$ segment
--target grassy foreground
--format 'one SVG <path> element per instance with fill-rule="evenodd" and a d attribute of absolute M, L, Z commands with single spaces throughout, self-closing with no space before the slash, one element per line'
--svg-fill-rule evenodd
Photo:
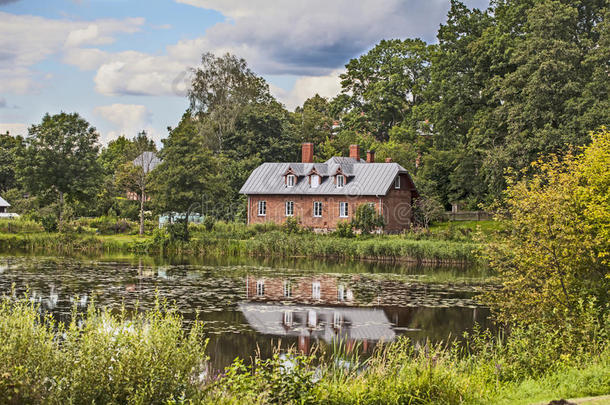
<path fill-rule="evenodd" d="M 131 234 L 120 234 L 104 235 L 83 227 L 60 233 L 46 233 L 34 224 L 0 221 L 0 250 L 5 251 L 13 250 L 34 251 L 59 254 L 72 253 L 87 253 L 91 254 L 114 253 L 171 254 L 202 256 L 256 256 L 279 257 L 312 257 L 409 261 L 421 263 L 472 263 L 476 261 L 480 244 L 473 239 L 474 230 L 481 224 L 463 224 L 453 227 L 445 225 L 435 230 L 399 235 L 380 235 L 364 237 L 360 236 L 348 238 L 332 235 L 323 235 L 292 229 L 288 229 L 271 224 L 250 226 L 232 223 L 216 223 L 212 229 L 208 230 L 202 226 L 191 226 L 191 240 L 184 243 L 163 230 L 151 230 L 143 236 Z"/>
<path fill-rule="evenodd" d="M 599 324 L 585 321 L 578 329 L 579 342 L 573 341 L 574 329 L 553 333 L 540 330 L 514 330 L 509 339 L 502 340 L 480 333 L 471 336 L 467 348 L 422 347 L 416 350 L 406 338 L 380 348 L 370 359 L 362 360 L 342 349 L 330 357 L 321 354 L 305 356 L 294 353 L 277 354 L 269 359 L 255 359 L 251 366 L 238 359 L 221 374 L 208 369 L 204 325 L 196 324 L 186 332 L 179 314 L 160 303 L 154 311 L 128 318 L 125 313 L 113 314 L 90 307 L 84 317 L 74 315 L 71 325 L 61 325 L 41 316 L 38 308 L 26 300 L 1 299 L 0 308 L 0 403 L 14 404 L 105 403 L 210 403 L 405 404 L 515 404 L 570 397 L 610 394 L 610 351 Z"/>

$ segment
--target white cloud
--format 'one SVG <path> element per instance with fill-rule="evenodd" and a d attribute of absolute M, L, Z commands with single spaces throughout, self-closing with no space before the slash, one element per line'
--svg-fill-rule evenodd
<path fill-rule="evenodd" d="M 206 48 L 210 50 L 228 49 L 245 58 L 258 72 L 270 74 L 325 75 L 345 64 L 349 59 L 358 55 L 384 38 L 421 37 L 432 42 L 438 28 L 438 22 L 442 21 L 449 7 L 449 2 L 445 0 L 362 0 L 355 2 L 351 0 L 317 0 L 290 2 L 279 0 L 244 1 L 234 0 L 175 0 L 181 3 L 221 12 L 228 20 L 208 29 L 205 36 Z"/>
<path fill-rule="evenodd" d="M 97 92 L 107 95 L 132 94 L 161 95 L 184 95 L 186 69 L 198 65 L 201 54 L 210 51 L 218 55 L 227 52 L 243 57 L 258 74 L 290 75 L 305 76 L 291 92 L 275 91 L 288 106 L 302 102 L 303 94 L 312 90 L 324 93 L 324 86 L 330 86 L 329 77 L 352 58 L 362 54 L 384 38 L 422 37 L 433 41 L 440 21 L 444 19 L 449 6 L 447 0 L 364 0 L 356 2 L 349 0 L 313 0 L 305 2 L 288 2 L 280 0 L 243 1 L 239 0 L 174 0 L 180 3 L 220 11 L 227 19 L 207 29 L 204 36 L 181 41 L 168 47 L 163 55 L 153 55 L 136 52 L 125 52 L 104 56 L 105 60 L 99 66 L 95 79 Z M 73 54 L 69 61 L 90 69 L 96 56 L 103 60 L 101 54 L 78 58 Z M 470 0 L 470 2 L 488 3 L 484 0 Z M 310 79 L 319 76 L 320 80 Z"/>
<path fill-rule="evenodd" d="M 304 76 L 297 79 L 291 90 L 285 90 L 276 86 L 271 85 L 271 92 L 276 98 L 286 105 L 288 109 L 292 110 L 296 107 L 302 105 L 305 100 L 317 94 L 323 97 L 331 98 L 338 94 L 341 89 L 339 76 L 345 69 L 339 69 L 328 75 L 322 76 Z"/>
<path fill-rule="evenodd" d="M 157 135 L 150 125 L 151 119 L 151 115 L 147 108 L 143 105 L 127 104 L 113 104 L 111 105 L 101 106 L 94 108 L 94 114 L 104 119 L 113 125 L 113 129 L 101 135 L 101 142 L 105 144 L 111 140 L 121 135 L 126 135 L 129 139 L 141 131 L 145 130 L 152 135 Z"/>
<path fill-rule="evenodd" d="M 92 21 L 76 21 L 52 19 L 29 15 L 17 15 L 4 12 L 0 12 L 0 91 L 8 91 L 18 93 L 25 93 L 36 89 L 40 80 L 39 74 L 30 67 L 54 54 L 69 52 L 80 46 L 109 44 L 114 41 L 114 35 L 121 33 L 132 33 L 138 31 L 144 22 L 143 18 L 130 18 L 121 20 L 113 19 L 103 19 Z"/>
<path fill-rule="evenodd" d="M 27 136 L 28 132 L 28 126 L 27 124 L 19 123 L 0 123 L 0 133 L 4 134 L 8 131 L 11 135 L 15 136 L 18 135 Z"/>

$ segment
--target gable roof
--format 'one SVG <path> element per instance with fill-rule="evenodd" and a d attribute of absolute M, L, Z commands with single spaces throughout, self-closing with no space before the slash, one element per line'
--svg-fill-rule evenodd
<path fill-rule="evenodd" d="M 145 151 L 133 160 L 133 165 L 143 167 L 145 174 L 151 171 L 157 166 L 161 163 L 161 160 L 157 157 L 155 153 L 150 151 Z"/>
<path fill-rule="evenodd" d="M 0 196 L 0 207 L 10 207 L 11 205 L 5 200 Z"/>
<path fill-rule="evenodd" d="M 378 196 L 385 195 L 392 185 L 397 174 L 408 174 L 405 168 L 396 163 L 369 163 L 351 158 L 334 157 L 323 163 L 264 163 L 254 170 L 240 190 L 240 194 L 270 194 L 293 195 L 339 195 L 358 196 L 365 195 Z M 311 188 L 307 177 L 313 169 L 322 176 L 319 187 Z M 339 169 L 347 176 L 345 185 L 341 188 L 336 187 L 333 177 Z M 298 176 L 294 187 L 287 187 L 284 180 L 284 175 L 290 170 Z"/>
<path fill-rule="evenodd" d="M 384 310 L 379 308 L 363 307 L 326 307 L 306 305 L 290 305 L 242 302 L 237 305 L 250 326 L 259 333 L 280 336 L 300 336 L 304 334 L 330 342 L 337 339 L 363 339 L 388 342 L 396 339 L 396 334 Z M 308 314 L 315 311 L 316 317 L 320 321 L 317 327 L 312 330 L 307 324 Z M 289 328 L 285 327 L 283 323 L 284 315 L 287 310 L 293 313 L 293 325 Z M 341 330 L 336 330 L 333 326 L 333 320 L 338 315 L 343 321 Z"/>

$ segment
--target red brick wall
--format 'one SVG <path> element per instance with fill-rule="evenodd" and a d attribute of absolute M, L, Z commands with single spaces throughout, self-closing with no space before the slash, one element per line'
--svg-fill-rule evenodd
<path fill-rule="evenodd" d="M 338 303 L 338 292 L 337 279 L 329 276 L 320 276 L 306 277 L 296 280 L 291 280 L 291 297 L 284 297 L 284 282 L 290 279 L 278 278 L 260 277 L 248 276 L 246 281 L 247 295 L 248 299 L 260 299 L 276 301 L 277 300 L 293 301 L 301 303 Z M 312 286 L 313 282 L 320 282 L 320 300 L 312 298 Z M 258 279 L 264 281 L 264 293 L 261 297 L 257 293 L 257 283 Z"/>
<path fill-rule="evenodd" d="M 272 222 L 280 224 L 285 222 L 288 217 L 285 214 L 285 201 L 294 201 L 294 217 L 298 218 L 302 226 L 311 227 L 315 229 L 335 229 L 338 222 L 349 220 L 352 218 L 357 206 L 364 203 L 374 203 L 376 210 L 379 210 L 379 205 L 380 199 L 374 196 L 364 196 L 360 197 L 346 196 L 321 196 L 299 195 L 292 196 L 284 195 L 250 195 L 249 201 L 248 224 Z M 322 202 L 322 217 L 313 217 L 313 205 L 314 201 L 318 201 Z M 346 218 L 339 216 L 340 202 L 348 202 L 348 217 Z M 258 216 L 258 201 L 266 201 L 267 211 L 265 216 Z"/>
<path fill-rule="evenodd" d="M 391 188 L 387 195 L 380 198 L 373 196 L 350 197 L 346 196 L 298 196 L 276 195 L 254 195 L 249 197 L 249 203 L 248 224 L 271 222 L 282 224 L 288 218 L 285 214 L 285 201 L 294 201 L 294 217 L 298 218 L 301 225 L 317 229 L 334 230 L 339 221 L 351 220 L 357 207 L 364 203 L 373 203 L 378 213 L 380 200 L 383 207 L 382 212 L 386 221 L 386 232 L 399 232 L 410 227 L 412 218 L 411 205 L 411 194 L 406 183 L 401 183 L 401 189 Z M 313 201 L 322 201 L 322 217 L 313 217 Z M 339 217 L 339 210 L 340 202 L 348 202 L 348 218 Z M 267 210 L 265 216 L 258 216 L 258 201 L 266 201 Z"/>
<path fill-rule="evenodd" d="M 386 232 L 394 233 L 399 232 L 410 227 L 413 216 L 411 205 L 412 201 L 411 184 L 407 175 L 404 174 L 400 175 L 401 179 L 400 189 L 395 189 L 393 183 L 386 196 L 383 197 L 383 206 L 384 216 L 386 224 L 385 229 Z"/>

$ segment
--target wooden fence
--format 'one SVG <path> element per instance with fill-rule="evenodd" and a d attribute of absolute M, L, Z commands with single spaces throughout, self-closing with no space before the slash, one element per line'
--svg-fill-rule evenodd
<path fill-rule="evenodd" d="M 493 214 L 483 211 L 463 211 L 453 212 L 449 211 L 444 213 L 445 220 L 458 221 L 474 221 L 489 220 L 493 219 Z"/>

